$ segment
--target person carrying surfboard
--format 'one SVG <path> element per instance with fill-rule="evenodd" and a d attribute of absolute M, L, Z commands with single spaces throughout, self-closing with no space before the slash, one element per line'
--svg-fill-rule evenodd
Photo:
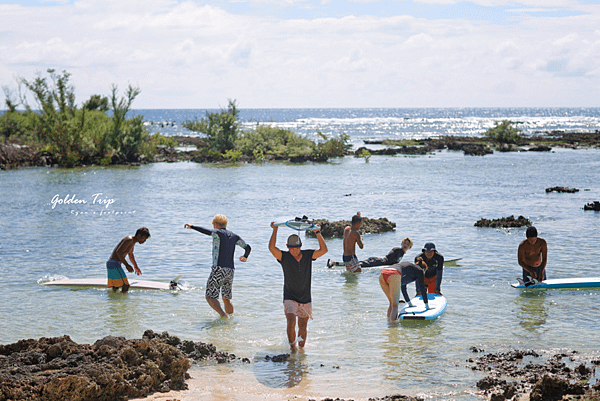
<path fill-rule="evenodd" d="M 425 273 L 425 283 L 429 293 L 434 293 L 442 296 L 441 289 L 441 285 L 443 274 L 444 257 L 439 253 L 437 251 L 434 243 L 429 242 L 424 245 L 421 253 L 415 257 L 415 263 L 420 257 L 427 266 Z M 418 291 L 416 295 L 421 295 Z"/>
<path fill-rule="evenodd" d="M 355 246 L 358 245 L 360 249 L 363 249 L 363 244 L 362 239 L 358 231 L 362 224 L 362 218 L 359 211 L 352 218 L 350 226 L 346 226 L 343 233 L 343 261 L 345 264 L 347 272 L 358 273 L 362 271 L 357 257 L 355 253 Z"/>
<path fill-rule="evenodd" d="M 518 248 L 518 262 L 523 270 L 523 279 L 524 283 L 531 282 L 530 277 L 539 281 L 547 280 L 545 268 L 547 261 L 547 242 L 542 238 L 539 239 L 537 229 L 532 226 L 527 228 L 526 233 L 526 239 L 521 242 Z"/>
<path fill-rule="evenodd" d="M 228 318 L 233 313 L 234 309 L 232 302 L 232 286 L 234 275 L 234 261 L 235 245 L 239 246 L 245 249 L 245 254 L 238 259 L 242 262 L 246 262 L 252 248 L 238 235 L 226 229 L 228 221 L 227 217 L 221 214 L 216 214 L 212 221 L 213 229 L 209 229 L 188 224 L 183 225 L 187 229 L 193 229 L 203 234 L 212 236 L 213 240 L 212 260 L 211 272 L 207 281 L 205 297 L 209 305 L 223 318 Z M 222 308 L 218 298 L 220 293 L 226 310 Z"/>
<path fill-rule="evenodd" d="M 313 318 L 312 313 L 311 285 L 312 273 L 312 262 L 328 252 L 325 242 L 318 225 L 312 230 L 316 235 L 320 248 L 316 250 L 311 249 L 301 250 L 302 242 L 297 233 L 289 236 L 286 244 L 289 251 L 281 251 L 276 245 L 278 228 L 273 221 L 270 225 L 273 231 L 269 243 L 269 250 L 281 265 L 283 270 L 284 278 L 283 297 L 284 311 L 287 321 L 287 336 L 292 352 L 296 352 L 296 342 L 302 350 L 307 340 L 307 326 L 308 320 Z M 299 328 L 296 335 L 296 324 Z"/>
<path fill-rule="evenodd" d="M 389 302 L 387 313 L 387 318 L 393 321 L 398 320 L 398 309 L 400 292 L 402 292 L 404 299 L 410 307 L 412 305 L 407 290 L 407 283 L 416 282 L 417 290 L 421 292 L 426 309 L 429 309 L 428 299 L 424 276 L 424 271 L 427 267 L 422 258 L 418 258 L 415 264 L 407 261 L 398 263 L 382 269 L 379 278 L 380 285 Z"/>
<path fill-rule="evenodd" d="M 115 291 L 121 286 L 121 293 L 126 293 L 130 286 L 126 275 L 120 264 L 124 264 L 129 272 L 134 272 L 140 276 L 142 273 L 137 264 L 133 252 L 135 243 L 143 244 L 150 236 L 148 228 L 142 227 L 137 230 L 134 236 L 129 235 L 123 238 L 114 249 L 109 259 L 106 264 L 108 280 L 107 286 Z M 129 257 L 133 267 L 127 262 L 126 257 Z"/>

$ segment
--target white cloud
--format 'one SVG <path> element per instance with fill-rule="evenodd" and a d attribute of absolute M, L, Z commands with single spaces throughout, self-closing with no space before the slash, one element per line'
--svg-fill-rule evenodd
<path fill-rule="evenodd" d="M 31 78 L 38 71 L 54 68 L 71 72 L 79 103 L 93 94 L 108 94 L 113 83 L 124 89 L 128 83 L 139 85 L 142 91 L 133 107 L 140 108 L 177 108 L 216 107 L 232 97 L 242 107 L 365 107 L 440 106 L 598 106 L 593 92 L 600 89 L 600 31 L 600 12 L 563 18 L 525 17 L 511 25 L 497 25 L 465 20 L 426 20 L 403 15 L 385 17 L 367 16 L 349 16 L 341 18 L 280 19 L 232 14 L 216 6 L 155 0 L 136 2 L 81 0 L 71 5 L 40 7 L 0 6 L 0 85 L 11 84 L 15 75 Z"/>

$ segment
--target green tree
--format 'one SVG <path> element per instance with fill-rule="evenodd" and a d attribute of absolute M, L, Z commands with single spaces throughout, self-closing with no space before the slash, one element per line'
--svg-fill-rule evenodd
<path fill-rule="evenodd" d="M 209 145 L 210 150 L 224 153 L 228 150 L 234 149 L 236 141 L 239 135 L 239 123 L 238 118 L 239 112 L 235 100 L 229 100 L 228 107 L 225 111 L 223 108 L 220 112 L 206 112 L 206 117 L 200 120 L 199 119 L 184 121 L 183 126 L 189 130 L 206 134 L 209 139 Z"/>
<path fill-rule="evenodd" d="M 138 116 L 128 120 L 126 119 L 126 115 L 129 111 L 133 102 L 141 91 L 138 87 L 133 87 L 129 85 L 124 96 L 119 99 L 117 94 L 119 89 L 113 83 L 112 87 L 110 101 L 113 114 L 112 119 L 112 126 L 109 143 L 111 147 L 124 155 L 127 159 L 132 161 L 138 156 L 140 147 L 149 134 L 143 125 L 143 116 Z"/>
<path fill-rule="evenodd" d="M 99 111 L 105 112 L 110 109 L 109 105 L 109 101 L 108 97 L 99 95 L 92 95 L 83 105 L 83 109 L 90 111 L 98 110 Z"/>
<path fill-rule="evenodd" d="M 495 126 L 487 130 L 483 135 L 493 140 L 500 143 L 513 144 L 517 143 L 523 139 L 522 135 L 519 134 L 520 130 L 514 127 L 512 122 L 508 120 L 504 120 L 501 122 L 494 122 Z"/>

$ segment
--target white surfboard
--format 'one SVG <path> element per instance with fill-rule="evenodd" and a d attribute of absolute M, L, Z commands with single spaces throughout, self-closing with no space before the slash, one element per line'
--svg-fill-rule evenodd
<path fill-rule="evenodd" d="M 521 278 L 519 282 L 511 284 L 512 287 L 520 289 L 571 289 L 600 287 L 600 277 L 591 277 L 589 278 L 554 279 L 550 279 L 539 282 L 537 280 L 534 284 L 526 285 Z"/>
<path fill-rule="evenodd" d="M 98 278 L 96 279 L 71 279 L 55 280 L 43 283 L 43 285 L 52 286 L 61 286 L 84 287 L 92 287 L 107 288 L 107 278 Z M 134 279 L 129 279 L 130 288 L 160 290 L 174 290 L 178 288 L 178 281 L 184 276 L 178 276 L 169 283 L 153 281 L 149 281 Z"/>
<path fill-rule="evenodd" d="M 447 301 L 445 297 L 441 295 L 429 293 L 427 295 L 430 309 L 425 309 L 425 304 L 421 295 L 415 297 L 411 299 L 412 307 L 405 305 L 399 312 L 398 318 L 404 320 L 431 320 L 440 316 L 445 310 L 447 305 Z"/>
<path fill-rule="evenodd" d="M 278 227 L 282 227 L 285 226 L 298 231 L 307 231 L 316 228 L 316 227 L 312 222 L 308 221 L 289 220 L 285 222 L 275 223 L 274 225 Z"/>
<path fill-rule="evenodd" d="M 444 260 L 444 266 L 457 266 L 459 261 L 463 259 L 461 258 L 456 258 L 454 259 Z"/>

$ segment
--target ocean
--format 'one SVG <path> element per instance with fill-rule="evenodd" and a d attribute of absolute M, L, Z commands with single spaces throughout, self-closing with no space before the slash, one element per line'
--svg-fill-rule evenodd
<path fill-rule="evenodd" d="M 599 358 L 597 335 L 600 325 L 600 289 L 535 291 L 520 291 L 509 286 L 521 273 L 515 252 L 525 236 L 523 228 L 475 228 L 476 220 L 523 215 L 531 220 L 548 243 L 548 278 L 598 277 L 600 213 L 582 210 L 585 203 L 600 200 L 600 149 L 554 149 L 550 152 L 496 153 L 479 158 L 445 150 L 422 156 L 373 156 L 367 161 L 349 156 L 324 163 L 299 164 L 282 162 L 225 164 L 161 163 L 130 167 L 28 168 L 0 172 L 0 249 L 5 287 L 0 293 L 0 343 L 7 344 L 23 339 L 68 335 L 79 343 L 91 343 L 109 334 L 139 339 L 145 330 L 166 331 L 183 339 L 214 343 L 218 349 L 252 359 L 253 363 L 201 364 L 191 367 L 190 391 L 178 399 L 229 400 L 278 400 L 338 397 L 361 399 L 400 393 L 435 400 L 480 400 L 475 384 L 484 374 L 470 368 L 473 346 L 492 352 L 514 349 L 534 349 L 546 355 L 566 350 L 579 350 L 574 364 Z M 395 232 L 365 235 L 359 259 L 384 255 L 408 236 L 416 243 L 403 259 L 412 261 L 426 242 L 433 242 L 446 259 L 461 258 L 457 266 L 445 266 L 442 290 L 448 301 L 447 311 L 434 322 L 389 323 L 386 319 L 387 301 L 379 286 L 377 267 L 356 275 L 345 274 L 342 268 L 326 268 L 327 259 L 341 260 L 342 244 L 340 238 L 327 239 L 328 254 L 313 263 L 312 291 L 314 320 L 309 322 L 307 348 L 284 363 L 266 362 L 265 356 L 288 352 L 282 301 L 283 271 L 268 250 L 270 223 L 304 215 L 331 221 L 348 220 L 358 211 L 368 218 L 386 217 L 397 224 Z M 444 135 L 480 135 L 496 121 L 510 119 L 527 133 L 551 131 L 592 132 L 600 129 L 600 109 L 286 109 L 240 110 L 244 128 L 263 123 L 275 124 L 316 139 L 316 130 L 330 136 L 346 133 L 355 147 L 367 140 L 420 138 Z M 203 298 L 211 261 L 211 238 L 182 227 L 187 223 L 208 227 L 217 212 L 227 215 L 230 228 L 253 246 L 247 263 L 237 262 L 233 289 L 234 317 L 220 320 Z M 41 283 L 60 278 L 105 278 L 105 263 L 118 240 L 144 225 L 153 236 L 134 250 L 145 280 L 168 281 L 183 274 L 184 290 L 174 293 L 133 289 L 126 295 L 105 290 L 44 287 Z M 143 115 L 149 130 L 167 135 L 193 134 L 180 127 L 184 120 L 204 117 L 205 110 L 134 110 Z M 578 188 L 576 193 L 546 193 L 545 189 L 556 186 Z M 282 248 L 291 230 L 281 229 L 276 243 Z M 303 238 L 305 248 L 317 248 L 316 239 Z"/>

